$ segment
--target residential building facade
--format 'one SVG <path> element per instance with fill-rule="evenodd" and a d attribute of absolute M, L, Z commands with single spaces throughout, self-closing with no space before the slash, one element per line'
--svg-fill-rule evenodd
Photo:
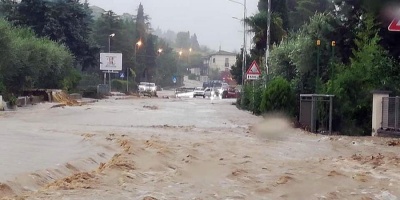
<path fill-rule="evenodd" d="M 208 64 L 209 71 L 210 70 L 217 70 L 220 72 L 225 71 L 229 71 L 232 65 L 234 65 L 236 61 L 236 54 L 234 53 L 229 52 L 221 50 L 219 50 L 219 51 L 210 55 L 209 54 L 208 60 L 203 63 Z"/>

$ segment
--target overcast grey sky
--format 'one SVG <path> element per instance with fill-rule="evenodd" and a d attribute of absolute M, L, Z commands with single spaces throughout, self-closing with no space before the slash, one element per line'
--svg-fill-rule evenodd
<path fill-rule="evenodd" d="M 151 17 L 151 24 L 155 30 L 158 26 L 164 31 L 169 29 L 176 32 L 181 31 L 190 31 L 191 34 L 196 33 L 200 44 L 205 45 L 215 50 L 221 45 L 222 49 L 228 51 L 239 50 L 243 44 L 243 26 L 240 21 L 234 19 L 231 17 L 243 18 L 243 6 L 226 0 L 137 0 L 89 0 L 89 4 L 98 6 L 106 10 L 112 10 L 118 14 L 127 13 L 136 14 L 139 3 L 143 4 L 145 13 Z M 258 0 L 247 0 L 247 5 L 248 15 L 256 13 Z M 248 47 L 251 39 L 248 39 L 247 45 Z M 236 0 L 242 3 L 243 0 Z"/>

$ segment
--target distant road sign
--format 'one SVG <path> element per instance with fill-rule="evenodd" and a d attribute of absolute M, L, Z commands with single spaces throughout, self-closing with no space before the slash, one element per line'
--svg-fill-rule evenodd
<path fill-rule="evenodd" d="M 120 78 L 124 78 L 124 73 L 121 73 L 120 76 Z"/>
<path fill-rule="evenodd" d="M 246 78 L 249 80 L 258 80 L 261 74 L 261 71 L 258 65 L 255 61 L 253 61 L 246 73 Z"/>
<path fill-rule="evenodd" d="M 174 75 L 172 78 L 173 83 L 176 83 L 177 81 L 176 77 Z"/>
<path fill-rule="evenodd" d="M 394 19 L 391 23 L 388 28 L 389 31 L 400 31 L 400 19 Z"/>

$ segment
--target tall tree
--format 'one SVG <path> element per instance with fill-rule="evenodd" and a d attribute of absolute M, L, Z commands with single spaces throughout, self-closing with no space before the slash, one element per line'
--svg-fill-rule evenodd
<path fill-rule="evenodd" d="M 194 50 L 198 50 L 196 51 L 200 50 L 200 46 L 197 38 L 197 35 L 195 34 L 191 36 L 191 48 Z"/>
<path fill-rule="evenodd" d="M 140 5 L 139 5 L 136 17 L 136 30 L 137 40 L 141 40 L 146 41 L 146 37 L 148 32 L 148 28 L 147 23 L 148 18 L 149 17 L 145 16 L 144 9 L 143 5 L 140 2 Z"/>
<path fill-rule="evenodd" d="M 241 53 L 236 55 L 236 60 L 235 65 L 231 66 L 230 72 L 233 78 L 236 82 L 236 83 L 241 84 L 242 82 L 242 72 L 243 54 L 243 48 L 241 48 Z M 247 66 L 245 66 L 245 69 L 246 71 L 249 67 L 251 63 L 251 59 L 250 55 L 247 54 L 246 56 L 247 62 Z"/>
<path fill-rule="evenodd" d="M 175 46 L 178 48 L 181 48 L 186 49 L 190 48 L 191 42 L 190 37 L 190 33 L 188 32 L 178 32 L 176 38 Z"/>
<path fill-rule="evenodd" d="M 143 73 L 143 80 L 149 81 L 153 81 L 156 71 L 156 60 L 157 56 L 155 43 L 157 39 L 157 37 L 153 35 L 149 34 L 147 40 L 145 47 L 145 67 Z"/>
<path fill-rule="evenodd" d="M 287 1 L 285 0 L 271 0 L 271 11 L 277 15 L 282 21 L 282 26 L 284 30 L 288 30 L 289 28 L 289 18 L 288 13 L 289 13 Z M 258 7 L 259 12 L 267 12 L 268 10 L 268 0 L 259 0 Z"/>

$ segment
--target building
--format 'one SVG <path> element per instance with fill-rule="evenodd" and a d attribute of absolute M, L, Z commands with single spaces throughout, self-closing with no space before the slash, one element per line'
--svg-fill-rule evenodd
<path fill-rule="evenodd" d="M 217 70 L 220 72 L 225 71 L 229 71 L 232 65 L 234 65 L 236 61 L 236 54 L 234 53 L 229 52 L 221 50 L 219 50 L 219 51 L 208 56 L 206 60 L 204 62 L 205 65 L 208 65 L 209 71 L 212 70 Z"/>

